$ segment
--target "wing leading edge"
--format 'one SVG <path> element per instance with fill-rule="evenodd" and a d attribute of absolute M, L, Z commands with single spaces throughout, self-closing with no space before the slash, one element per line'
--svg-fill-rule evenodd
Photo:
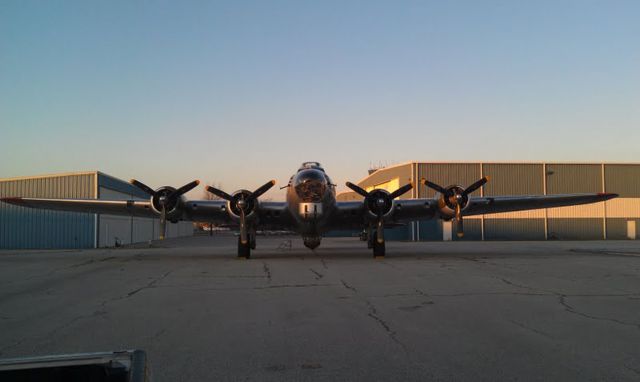
<path fill-rule="evenodd" d="M 14 205 L 31 208 L 75 212 L 151 218 L 159 218 L 159 214 L 153 210 L 149 200 L 106 200 L 84 199 L 63 199 L 41 198 L 6 197 L 0 199 L 0 201 Z M 227 213 L 227 202 L 223 200 L 188 200 L 181 207 L 181 214 L 179 220 L 206 222 L 236 226 L 237 222 Z M 293 222 L 287 211 L 285 202 L 263 202 L 259 204 L 258 212 L 260 224 L 270 227 L 281 228 L 291 228 Z"/>
<path fill-rule="evenodd" d="M 463 214 L 467 216 L 474 215 L 539 209 L 546 208 L 551 208 L 602 202 L 617 197 L 619 194 L 611 193 L 598 193 L 594 194 L 566 194 L 552 195 L 530 196 L 503 196 L 470 198 L 470 204 Z"/>
<path fill-rule="evenodd" d="M 595 193 L 591 194 L 570 194 L 525 196 L 469 197 L 469 206 L 462 211 L 463 216 L 498 213 L 561 207 L 602 202 L 617 197 L 616 193 Z M 394 200 L 394 210 L 393 221 L 407 221 L 429 219 L 438 216 L 449 218 L 453 217 L 440 210 L 438 199 L 411 199 L 407 200 Z"/>
<path fill-rule="evenodd" d="M 10 197 L 6 198 L 1 198 L 0 201 L 11 204 L 24 207 L 73 212 L 121 215 L 152 218 L 158 216 L 152 209 L 149 201 L 139 200 L 106 200 L 84 199 L 59 199 L 37 198 Z"/>

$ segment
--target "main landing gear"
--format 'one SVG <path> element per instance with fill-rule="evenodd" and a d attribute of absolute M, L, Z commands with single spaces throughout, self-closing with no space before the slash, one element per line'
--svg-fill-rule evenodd
<path fill-rule="evenodd" d="M 369 235 L 369 248 L 373 248 L 373 254 L 374 258 L 381 258 L 385 256 L 385 240 L 384 242 L 383 240 L 381 244 L 377 239 L 377 232 L 373 230 L 373 234 Z"/>
<path fill-rule="evenodd" d="M 246 243 L 242 243 L 242 241 L 240 237 L 238 237 L 238 258 L 243 258 L 248 259 L 250 258 L 251 250 L 251 241 L 247 241 Z"/>
<path fill-rule="evenodd" d="M 242 243 L 241 236 L 238 237 L 238 258 L 242 258 L 249 259 L 251 256 L 251 250 L 254 250 L 256 247 L 256 237 L 255 230 L 250 230 L 249 232 L 248 239 L 246 243 Z"/>

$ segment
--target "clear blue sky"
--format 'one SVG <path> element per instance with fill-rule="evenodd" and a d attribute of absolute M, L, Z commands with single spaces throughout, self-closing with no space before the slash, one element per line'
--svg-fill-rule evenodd
<path fill-rule="evenodd" d="M 282 186 L 302 160 L 320 160 L 337 183 L 361 179 L 370 163 L 416 160 L 521 161 L 640 161 L 640 1 L 263 1 L 0 1 L 0 8 L 0 177 L 97 169 L 125 179 L 136 177 L 153 185 L 179 185 L 193 179 L 221 182 L 225 189 L 252 188 L 274 177 Z"/>

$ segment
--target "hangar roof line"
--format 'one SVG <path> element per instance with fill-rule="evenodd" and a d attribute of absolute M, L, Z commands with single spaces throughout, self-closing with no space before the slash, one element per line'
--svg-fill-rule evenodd
<path fill-rule="evenodd" d="M 493 160 L 489 161 L 476 161 L 468 160 L 470 161 L 459 160 L 443 161 L 441 160 L 437 161 L 425 160 L 421 161 L 413 160 L 403 162 L 375 169 L 376 171 L 381 171 L 418 163 L 439 164 L 512 164 L 516 165 L 520 164 L 569 165 L 640 165 L 640 162 L 627 162 L 603 161 L 599 162 L 589 161 L 537 161 L 539 160 L 531 161 L 497 161 Z M 367 174 L 355 183 L 359 184 L 371 176 L 373 174 Z"/>
<path fill-rule="evenodd" d="M 113 176 L 97 170 L 91 171 L 76 171 L 57 173 L 46 174 L 36 175 L 23 176 L 4 178 L 0 178 L 0 182 L 5 181 L 27 180 L 30 179 L 51 178 L 56 177 L 63 177 L 83 175 L 99 175 L 111 178 L 116 180 L 123 181 L 123 180 Z"/>

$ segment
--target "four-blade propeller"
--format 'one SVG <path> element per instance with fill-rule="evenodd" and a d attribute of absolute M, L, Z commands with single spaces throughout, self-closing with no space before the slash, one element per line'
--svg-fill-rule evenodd
<path fill-rule="evenodd" d="M 457 234 L 458 237 L 463 237 L 464 233 L 463 226 L 463 222 L 462 209 L 467 205 L 469 200 L 468 195 L 485 185 L 490 179 L 488 176 L 480 179 L 469 186 L 466 189 L 459 186 L 453 186 L 446 188 L 424 179 L 420 182 L 430 188 L 442 194 L 445 204 L 454 210 L 456 222 Z"/>
<path fill-rule="evenodd" d="M 404 194 L 413 188 L 413 184 L 409 183 L 390 193 L 380 189 L 375 189 L 370 192 L 368 192 L 362 188 L 350 182 L 346 182 L 346 186 L 355 192 L 361 195 L 365 198 L 365 202 L 370 211 L 378 217 L 377 226 L 377 231 L 376 240 L 380 244 L 384 243 L 384 215 L 391 211 L 393 200 L 394 199 Z"/>
<path fill-rule="evenodd" d="M 248 243 L 248 235 L 246 221 L 246 215 L 252 211 L 255 205 L 257 198 L 267 192 L 270 188 L 274 186 L 276 182 L 274 179 L 257 188 L 254 192 L 240 191 L 232 195 L 211 186 L 206 187 L 207 191 L 225 200 L 229 201 L 232 212 L 236 213 L 240 218 L 240 239 L 243 245 Z"/>
<path fill-rule="evenodd" d="M 154 207 L 160 211 L 160 240 L 164 239 L 166 235 L 166 228 L 167 210 L 173 209 L 177 204 L 180 197 L 194 188 L 199 185 L 200 181 L 199 180 L 195 180 L 177 189 L 166 187 L 162 187 L 157 190 L 150 189 L 150 187 L 135 179 L 131 179 L 129 182 L 151 196 Z"/>

